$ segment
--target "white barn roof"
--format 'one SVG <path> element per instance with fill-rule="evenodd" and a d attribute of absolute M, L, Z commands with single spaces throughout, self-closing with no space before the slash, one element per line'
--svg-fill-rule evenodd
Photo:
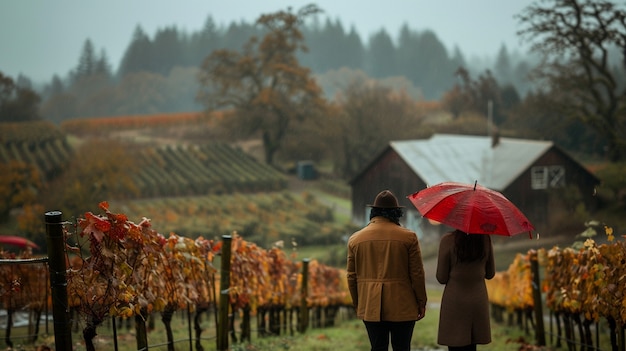
<path fill-rule="evenodd" d="M 554 144 L 549 141 L 542 141 L 506 138 L 500 137 L 497 145 L 492 148 L 492 138 L 487 136 L 477 136 L 437 134 L 428 139 L 422 140 L 392 141 L 390 145 L 418 176 L 429 186 L 446 181 L 453 181 L 473 184 L 475 180 L 481 185 L 497 191 L 502 191 L 524 171 L 528 168 Z"/>

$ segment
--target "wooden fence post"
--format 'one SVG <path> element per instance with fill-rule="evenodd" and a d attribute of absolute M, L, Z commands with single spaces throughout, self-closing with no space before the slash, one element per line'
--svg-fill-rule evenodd
<path fill-rule="evenodd" d="M 224 351 L 228 350 L 229 312 L 229 290 L 230 278 L 231 256 L 231 245 L 232 237 L 229 235 L 223 235 L 222 238 L 223 242 L 221 256 L 220 279 L 220 287 L 219 314 L 217 330 L 218 331 L 216 340 L 217 342 L 217 351 Z"/>
<path fill-rule="evenodd" d="M 65 240 L 62 225 L 62 213 L 58 211 L 45 212 L 45 218 L 49 272 L 51 291 L 53 319 L 54 324 L 55 346 L 56 350 L 72 350 L 71 320 L 68 301 L 66 267 L 65 246 Z"/>
<path fill-rule="evenodd" d="M 532 287 L 535 321 L 535 329 L 536 345 L 541 346 L 546 346 L 542 304 L 542 297 L 541 295 L 538 259 L 536 250 L 531 250 L 529 253 L 529 258 L 531 266 L 532 282 Z"/>
<path fill-rule="evenodd" d="M 308 283 L 309 275 L 308 268 L 310 259 L 306 258 L 302 262 L 302 279 L 301 292 L 300 313 L 300 317 L 298 327 L 300 333 L 304 333 L 307 329 L 309 316 L 308 311 L 307 297 L 308 295 Z"/>

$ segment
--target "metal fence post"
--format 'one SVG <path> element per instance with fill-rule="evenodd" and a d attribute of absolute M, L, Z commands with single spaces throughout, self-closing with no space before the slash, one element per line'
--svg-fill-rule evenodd
<path fill-rule="evenodd" d="M 223 235 L 222 238 L 223 241 L 221 257 L 220 278 L 220 289 L 219 314 L 217 330 L 218 330 L 216 341 L 217 341 L 217 351 L 223 351 L 228 350 L 229 308 L 229 290 L 230 278 L 231 256 L 231 245 L 232 237 L 229 235 Z"/>
<path fill-rule="evenodd" d="M 45 212 L 45 218 L 47 242 L 47 249 L 49 262 L 49 272 L 51 291 L 55 341 L 55 349 L 61 351 L 68 351 L 72 350 L 71 322 L 68 303 L 65 248 L 65 242 L 62 225 L 62 213 L 58 211 Z"/>

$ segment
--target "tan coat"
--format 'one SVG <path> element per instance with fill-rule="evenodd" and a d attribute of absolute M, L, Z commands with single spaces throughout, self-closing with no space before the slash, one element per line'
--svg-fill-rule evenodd
<path fill-rule="evenodd" d="M 471 262 L 457 262 L 454 248 L 455 240 L 453 232 L 443 236 L 440 242 L 438 261 L 436 275 L 438 281 L 442 284 L 446 284 L 441 303 L 438 336 L 438 344 L 449 346 L 463 346 L 473 344 L 486 344 L 491 342 L 488 294 L 486 289 L 485 280 L 493 278 L 495 274 L 495 265 L 491 238 L 486 235 L 485 247 L 486 257 L 479 261 Z"/>
<path fill-rule="evenodd" d="M 427 299 L 425 287 L 425 277 L 419 242 L 415 233 L 394 223 L 383 217 L 374 217 L 367 226 L 352 235 L 348 240 L 347 277 L 349 288 L 358 319 L 369 321 L 413 321 L 418 320 L 418 307 L 425 308 Z"/>

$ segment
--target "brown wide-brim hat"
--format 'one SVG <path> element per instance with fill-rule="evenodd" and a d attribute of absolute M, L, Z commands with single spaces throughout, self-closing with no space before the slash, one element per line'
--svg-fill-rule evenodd
<path fill-rule="evenodd" d="M 384 208 L 404 208 L 404 206 L 400 206 L 396 197 L 391 191 L 387 190 L 383 190 L 377 195 L 375 199 L 374 204 L 368 204 L 367 207 Z"/>

